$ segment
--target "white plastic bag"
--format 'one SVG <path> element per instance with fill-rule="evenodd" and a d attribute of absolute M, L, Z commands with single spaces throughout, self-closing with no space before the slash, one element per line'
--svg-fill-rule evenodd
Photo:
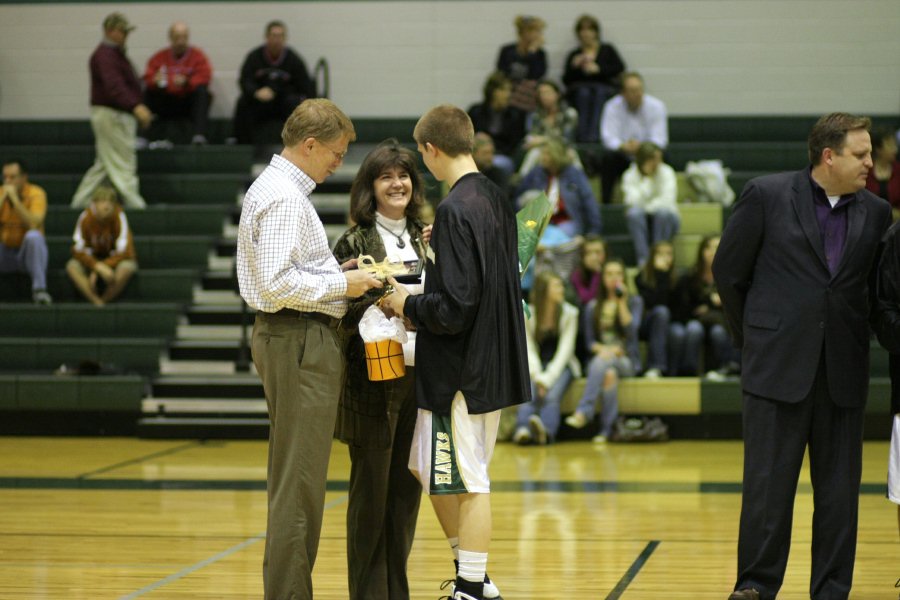
<path fill-rule="evenodd" d="M 359 323 L 359 332 L 364 342 L 373 342 L 382 340 L 391 339 L 403 344 L 407 342 L 407 334 L 402 320 L 396 316 L 388 319 L 380 308 L 375 305 L 371 305 L 364 313 Z"/>
<path fill-rule="evenodd" d="M 712 202 L 721 204 L 726 207 L 732 206 L 736 195 L 727 182 L 727 178 L 731 171 L 723 165 L 721 160 L 711 160 L 689 161 L 685 167 L 685 173 L 689 183 L 697 193 L 700 202 Z"/>

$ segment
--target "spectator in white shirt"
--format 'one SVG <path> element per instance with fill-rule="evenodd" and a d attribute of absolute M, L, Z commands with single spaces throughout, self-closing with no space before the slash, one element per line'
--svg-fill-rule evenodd
<path fill-rule="evenodd" d="M 627 169 L 622 178 L 622 189 L 627 210 L 626 217 L 630 233 L 633 241 L 637 263 L 642 266 L 648 259 L 650 245 L 660 241 L 670 241 L 678 233 L 680 226 L 680 217 L 677 204 L 677 183 L 674 169 L 663 162 L 662 149 L 652 142 L 644 142 L 638 146 L 634 162 Z"/>
<path fill-rule="evenodd" d="M 637 72 L 629 72 L 623 76 L 621 93 L 612 98 L 605 104 L 601 118 L 601 138 L 604 149 L 604 154 L 601 164 L 602 194 L 604 203 L 612 203 L 612 191 L 615 183 L 633 160 L 640 144 L 644 142 L 652 142 L 664 150 L 668 144 L 667 110 L 662 101 L 644 92 L 643 78 Z"/>

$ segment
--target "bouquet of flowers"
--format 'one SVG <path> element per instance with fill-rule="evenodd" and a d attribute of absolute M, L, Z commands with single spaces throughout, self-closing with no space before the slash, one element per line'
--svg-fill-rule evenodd
<path fill-rule="evenodd" d="M 518 248 L 520 277 L 524 273 L 535 254 L 536 249 L 551 216 L 551 205 L 546 195 L 542 192 L 537 192 L 528 199 L 516 215 L 518 235 Z"/>

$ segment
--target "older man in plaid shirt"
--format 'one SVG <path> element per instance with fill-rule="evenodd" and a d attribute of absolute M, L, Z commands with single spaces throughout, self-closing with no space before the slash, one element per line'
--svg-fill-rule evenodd
<path fill-rule="evenodd" d="M 253 359 L 264 386 L 270 421 L 268 475 L 268 521 L 263 569 L 266 600 L 313 598 L 311 572 L 315 561 L 323 515 L 327 470 L 338 403 L 346 367 L 336 327 L 347 308 L 346 297 L 357 297 L 381 283 L 367 272 L 343 269 L 334 259 L 323 227 L 308 195 L 340 166 L 355 132 L 350 119 L 336 106 L 325 98 L 302 102 L 289 117 L 282 132 L 284 151 L 274 157 L 245 195 L 238 236 L 237 271 L 241 296 L 257 312 L 252 339 Z"/>

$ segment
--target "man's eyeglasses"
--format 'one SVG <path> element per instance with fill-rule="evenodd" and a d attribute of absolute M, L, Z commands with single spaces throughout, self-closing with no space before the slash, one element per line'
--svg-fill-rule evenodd
<path fill-rule="evenodd" d="M 342 152 L 338 152 L 334 150 L 329 146 L 320 140 L 316 139 L 316 141 L 330 151 L 334 156 L 337 161 L 343 161 L 346 155 L 346 151 Z"/>

